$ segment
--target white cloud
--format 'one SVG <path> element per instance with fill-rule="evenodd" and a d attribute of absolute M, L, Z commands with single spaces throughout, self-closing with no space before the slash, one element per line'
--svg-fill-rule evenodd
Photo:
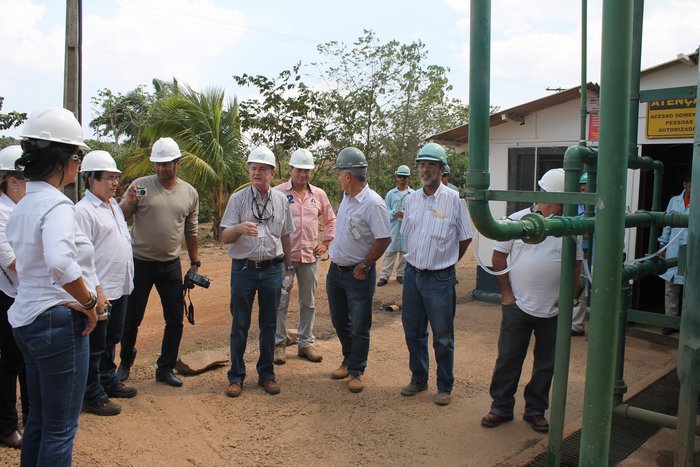
<path fill-rule="evenodd" d="M 107 85 L 105 78 L 137 84 L 141 83 L 144 77 L 168 79 L 174 77 L 195 87 L 210 84 L 208 71 L 220 60 L 226 60 L 224 52 L 240 41 L 246 31 L 246 17 L 237 10 L 223 8 L 208 0 L 153 0 L 146 2 L 118 0 L 116 14 L 111 17 L 87 15 L 85 21 L 84 61 L 86 79 L 91 73 L 99 73 L 101 82 Z"/>

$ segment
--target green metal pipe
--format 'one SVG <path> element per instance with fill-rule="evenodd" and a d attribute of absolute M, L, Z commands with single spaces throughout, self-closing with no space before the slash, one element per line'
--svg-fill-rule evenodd
<path fill-rule="evenodd" d="M 547 459 L 547 465 L 556 466 L 560 464 L 566 406 L 571 343 L 571 330 L 574 295 L 574 281 L 578 280 L 576 273 L 576 256 L 577 244 L 575 238 L 567 235 L 562 238 L 562 257 L 560 273 L 559 310 L 557 321 L 557 334 L 555 350 L 555 363 L 553 377 L 553 386 L 552 399 L 550 407 L 550 424 Z M 565 168 L 565 191 L 572 192 L 578 189 L 579 167 Z M 567 204 L 562 208 L 565 218 L 577 216 L 577 204 Z"/>
<path fill-rule="evenodd" d="M 638 323 L 661 327 L 676 329 L 680 329 L 680 317 L 662 314 L 654 312 L 649 312 L 640 310 L 628 309 L 628 321 Z"/>
<path fill-rule="evenodd" d="M 654 179 L 653 186 L 653 194 L 651 210 L 657 212 L 664 211 L 663 207 L 661 203 L 662 195 L 663 175 L 664 171 L 663 162 L 655 161 L 659 163 L 654 165 L 653 172 Z M 659 230 L 657 226 L 651 226 L 649 234 L 649 240 L 647 252 L 649 255 L 658 250 L 658 244 Z"/>
<path fill-rule="evenodd" d="M 616 415 L 650 424 L 656 426 L 669 428 L 676 430 L 678 422 L 678 417 L 652 411 L 645 409 L 632 406 L 628 404 L 619 404 L 612 410 Z M 696 426 L 695 429 L 695 434 L 700 434 L 700 428 Z"/>
<path fill-rule="evenodd" d="M 606 166 L 597 175 L 598 189 L 595 227 L 596 235 L 594 254 L 595 274 L 593 280 L 593 292 L 591 308 L 595 310 L 591 315 L 588 354 L 584 400 L 583 423 L 580 450 L 580 465 L 589 466 L 607 465 L 609 455 L 617 329 L 619 324 L 615 313 L 620 301 L 620 286 L 622 278 L 622 259 L 624 247 L 625 199 L 627 172 L 627 149 L 629 126 L 629 115 L 632 20 L 632 0 L 605 0 L 603 4 L 603 54 L 601 68 L 601 96 L 599 156 Z"/>
<path fill-rule="evenodd" d="M 631 95 L 629 104 L 630 118 L 630 129 L 628 137 L 628 159 L 633 160 L 638 159 L 638 127 L 639 115 L 640 93 L 640 80 L 643 22 L 644 0 L 634 0 L 633 15 L 632 38 L 631 75 Z"/>
<path fill-rule="evenodd" d="M 679 412 L 684 418 L 679 430 L 679 437 L 676 452 L 676 465 L 692 465 L 694 449 L 693 443 L 694 439 L 691 435 L 689 426 L 695 421 L 697 410 L 697 398 L 699 373 L 700 369 L 698 363 L 698 350 L 700 338 L 700 286 L 700 262 L 690 260 L 687 265 L 685 277 L 685 283 L 690 285 L 684 288 L 683 297 L 683 310 L 681 314 L 680 349 L 677 366 L 681 387 L 679 402 Z M 700 253 L 700 217 L 697 213 L 695 205 L 691 203 L 688 227 L 687 258 L 697 258 Z M 700 200 L 700 125 L 696 124 L 695 129 L 693 152 L 691 199 Z M 700 115 L 700 100 L 696 105 L 696 115 Z M 698 67 L 698 88 L 700 88 L 700 67 Z"/>
<path fill-rule="evenodd" d="M 587 0 L 582 0 L 581 5 L 581 89 L 580 125 L 580 129 L 579 146 L 586 146 L 586 127 L 588 111 L 587 108 Z"/>
<path fill-rule="evenodd" d="M 618 316 L 618 327 L 615 375 L 615 382 L 613 391 L 614 403 L 616 405 L 622 403 L 624 394 L 627 392 L 627 386 L 624 380 L 624 366 L 626 338 L 627 316 L 628 310 L 630 306 L 632 297 L 632 288 L 630 282 L 623 279 L 621 290 L 621 299 L 620 308 Z"/>
<path fill-rule="evenodd" d="M 677 266 L 678 258 L 670 258 L 666 259 L 657 256 L 646 260 L 624 266 L 622 276 L 624 281 L 637 280 L 647 276 L 663 274 L 668 268 Z"/>

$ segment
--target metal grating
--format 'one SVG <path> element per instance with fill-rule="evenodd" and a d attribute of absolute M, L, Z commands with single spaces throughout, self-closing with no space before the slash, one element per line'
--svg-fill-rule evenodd
<path fill-rule="evenodd" d="M 627 328 L 626 332 L 626 336 L 638 338 L 656 344 L 672 347 L 678 347 L 678 334 L 672 335 L 665 335 L 636 328 Z"/>
<path fill-rule="evenodd" d="M 637 449 L 659 430 L 657 426 L 618 416 L 613 414 L 611 432 L 611 443 L 608 466 L 615 466 Z M 680 385 L 675 368 L 654 383 L 627 401 L 630 405 L 670 415 L 676 415 Z M 578 466 L 581 431 L 579 430 L 565 439 L 562 444 L 560 466 L 574 467 Z M 547 466 L 546 451 L 534 459 L 526 466 Z"/>

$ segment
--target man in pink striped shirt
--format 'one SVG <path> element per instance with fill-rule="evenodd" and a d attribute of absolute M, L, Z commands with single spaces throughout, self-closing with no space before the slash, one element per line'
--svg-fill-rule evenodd
<path fill-rule="evenodd" d="M 313 154 L 308 149 L 298 149 L 291 155 L 290 168 L 291 177 L 289 181 L 275 187 L 287 197 L 296 231 L 290 234 L 292 260 L 298 288 L 299 320 L 297 336 L 298 356 L 313 362 L 322 362 L 322 357 L 314 348 L 313 326 L 315 314 L 315 294 L 318 276 L 318 260 L 327 253 L 328 248 L 335 235 L 335 214 L 324 190 L 308 183 L 309 175 L 314 166 Z M 286 343 L 287 339 L 286 318 L 290 294 L 283 289 L 277 315 L 274 364 L 286 364 Z M 319 218 L 322 226 L 322 233 L 319 235 Z"/>

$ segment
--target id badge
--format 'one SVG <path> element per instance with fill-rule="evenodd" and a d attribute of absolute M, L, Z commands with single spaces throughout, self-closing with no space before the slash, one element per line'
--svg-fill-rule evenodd
<path fill-rule="evenodd" d="M 257 227 L 257 236 L 262 239 L 266 238 L 266 228 L 264 224 L 259 224 Z"/>
<path fill-rule="evenodd" d="M 358 231 L 357 227 L 353 226 L 350 230 L 352 236 L 354 240 L 359 240 L 361 237 L 359 230 Z"/>
<path fill-rule="evenodd" d="M 439 209 L 434 209 L 433 212 L 434 217 L 441 219 L 445 218 L 446 216 L 445 212 Z"/>

